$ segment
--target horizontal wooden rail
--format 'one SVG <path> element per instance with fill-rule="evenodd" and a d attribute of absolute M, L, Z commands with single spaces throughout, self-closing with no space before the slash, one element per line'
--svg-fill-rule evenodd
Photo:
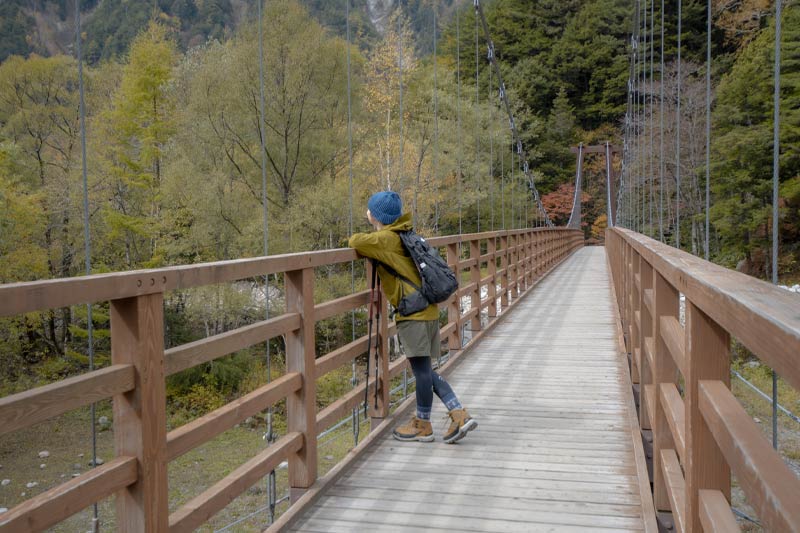
<path fill-rule="evenodd" d="M 165 354 L 166 375 L 171 375 L 195 366 L 249 347 L 298 329 L 300 325 L 300 316 L 296 313 L 289 313 L 283 315 L 202 339 L 167 350 Z"/>
<path fill-rule="evenodd" d="M 686 495 L 685 482 L 678 458 L 674 450 L 670 449 L 661 450 L 661 463 L 666 484 L 670 503 L 677 532 L 681 533 L 686 530 L 686 518 L 685 513 Z"/>
<path fill-rule="evenodd" d="M 408 368 L 408 359 L 404 356 L 390 363 L 389 370 L 389 378 L 393 379 L 402 373 L 403 369 Z"/>
<path fill-rule="evenodd" d="M 42 531 L 56 524 L 90 505 L 107 497 L 137 481 L 137 461 L 135 457 L 120 456 L 79 476 L 38 495 L 24 502 L 5 513 L 0 514 L 0 532 L 33 532 Z"/>
<path fill-rule="evenodd" d="M 800 532 L 800 480 L 776 454 L 755 423 L 724 384 L 718 381 L 701 381 L 699 385 L 700 395 L 699 402 L 700 410 L 716 441 L 736 476 L 750 503 L 767 528 L 772 531 Z"/>
<path fill-rule="evenodd" d="M 320 321 L 357 308 L 368 304 L 370 291 L 366 290 L 354 294 L 346 296 L 320 304 L 316 305 L 314 311 L 315 320 Z"/>
<path fill-rule="evenodd" d="M 318 378 L 336 369 L 360 355 L 366 352 L 369 339 L 364 336 L 341 347 L 316 360 L 316 377 Z"/>
<path fill-rule="evenodd" d="M 133 389 L 135 384 L 135 373 L 133 365 L 121 364 L 101 369 L 12 395 L 0 399 L 0 435 L 28 427 L 67 412 Z"/>
<path fill-rule="evenodd" d="M 250 487 L 257 483 L 272 470 L 273 470 L 292 453 L 297 452 L 303 445 L 303 434 L 296 432 L 292 432 L 281 438 L 198 496 L 170 515 L 169 520 L 169 529 L 171 533 L 191 532 L 207 521 Z"/>
<path fill-rule="evenodd" d="M 714 264 L 629 230 L 614 228 L 627 243 L 674 287 L 724 329 L 775 370 L 795 389 L 800 389 L 800 368 L 796 357 L 800 352 L 800 316 L 797 312 L 797 296 L 776 286 L 738 272 Z"/>
<path fill-rule="evenodd" d="M 705 533 L 728 533 L 741 531 L 729 503 L 720 490 L 699 490 L 700 514 L 700 519 Z"/>
<path fill-rule="evenodd" d="M 661 336 L 678 369 L 685 375 L 685 355 L 684 345 L 685 339 L 684 330 L 677 318 L 673 316 L 662 316 L 660 319 L 660 326 Z"/>
<path fill-rule="evenodd" d="M 685 410 L 684 403 L 676 387 L 673 383 L 660 383 L 660 401 L 663 406 L 666 419 L 675 444 L 678 455 L 682 458 L 685 456 Z"/>
<path fill-rule="evenodd" d="M 249 417 L 263 411 L 295 391 L 299 390 L 302 384 L 302 376 L 296 372 L 292 372 L 278 378 L 274 381 L 195 420 L 169 432 L 167 436 L 167 460 L 171 461 L 213 438 Z"/>
<path fill-rule="evenodd" d="M 320 411 L 316 417 L 316 432 L 319 434 L 348 414 L 352 409 L 360 404 L 363 400 L 366 383 L 365 382 L 358 385 L 346 393 L 339 399 L 335 401 Z M 376 383 L 372 379 L 369 383 L 368 402 L 372 399 L 371 394 L 374 393 Z"/>

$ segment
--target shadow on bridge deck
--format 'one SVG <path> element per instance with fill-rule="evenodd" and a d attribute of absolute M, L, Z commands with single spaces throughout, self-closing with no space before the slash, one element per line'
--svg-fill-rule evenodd
<path fill-rule="evenodd" d="M 604 248 L 594 247 L 580 249 L 537 286 L 475 346 L 448 376 L 464 404 L 481 425 L 458 445 L 445 445 L 440 438 L 446 426 L 442 404 L 434 406 L 435 443 L 399 443 L 386 431 L 358 456 L 291 526 L 293 531 L 318 531 L 322 532 L 444 530 L 485 532 L 548 531 L 656 531 L 652 503 L 626 365 L 617 346 L 618 333 Z"/>

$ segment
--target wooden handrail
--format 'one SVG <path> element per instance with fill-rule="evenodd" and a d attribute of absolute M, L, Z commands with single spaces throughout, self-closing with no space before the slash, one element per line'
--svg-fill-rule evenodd
<path fill-rule="evenodd" d="M 131 530 L 149 532 L 193 530 L 284 460 L 288 460 L 293 498 L 316 481 L 316 434 L 342 418 L 363 401 L 364 382 L 316 413 L 316 378 L 343 365 L 366 350 L 366 336 L 318 357 L 315 351 L 315 324 L 321 321 L 368 304 L 369 291 L 361 291 L 325 302 L 314 303 L 314 268 L 357 260 L 354 250 L 342 249 L 14 284 L 0 286 L 0 317 L 81 303 L 110 301 L 112 360 L 111 367 L 0 399 L 0 434 L 13 431 L 104 398 L 113 397 L 115 446 L 119 455 L 105 465 L 19 505 L 0 518 L 0 524 L 34 524 L 24 529 L 46 528 L 116 490 L 118 523 Z M 461 327 L 470 320 L 473 331 L 482 328 L 480 312 L 487 307 L 492 321 L 536 281 L 584 243 L 581 231 L 558 228 L 537 228 L 431 238 L 430 245 L 446 249 L 448 263 L 455 269 L 468 271 L 471 279 L 457 294 L 469 295 L 470 305 L 462 310 L 458 295 L 439 305 L 448 310 L 448 323 L 440 329 L 452 351 L 462 349 Z M 287 309 L 285 314 L 167 350 L 163 350 L 163 294 L 168 291 L 257 277 L 270 273 L 284 273 Z M 167 434 L 165 377 L 282 335 L 287 339 L 287 374 Z M 166 464 L 281 399 L 286 398 L 288 434 L 168 517 Z M 408 365 L 405 357 L 388 362 L 388 337 L 396 333 L 396 326 L 388 322 L 385 298 L 378 331 L 379 377 L 370 380 L 369 389 L 378 393 L 378 407 L 368 406 L 373 422 L 389 415 L 389 383 Z M 458 245 L 468 248 L 470 256 L 459 262 Z M 483 286 L 488 286 L 488 298 L 481 298 Z M 482 265 L 487 267 L 488 275 L 481 277 Z"/>
<path fill-rule="evenodd" d="M 166 374 L 170 375 L 234 352 L 241 350 L 298 329 L 300 325 L 300 316 L 296 313 L 287 313 L 280 316 L 192 342 L 169 349 L 165 353 Z"/>
<path fill-rule="evenodd" d="M 133 366 L 128 364 L 120 364 L 87 373 L 9 396 L 0 399 L 0 436 L 38 423 L 57 416 L 70 410 L 85 406 L 112 396 L 132 390 L 134 386 L 135 374 Z"/>
<path fill-rule="evenodd" d="M 679 531 L 723 530 L 735 523 L 730 512 L 730 472 L 735 473 L 749 500 L 770 530 L 800 531 L 800 508 L 796 504 L 800 481 L 786 466 L 730 391 L 730 339 L 735 337 L 793 386 L 800 389 L 800 317 L 797 297 L 768 283 L 721 267 L 628 230 L 615 228 L 608 230 L 606 240 L 628 351 L 632 355 L 634 382 L 655 383 L 659 392 L 654 399 L 646 399 L 647 411 L 654 420 L 654 503 L 658 509 L 672 509 Z M 678 293 L 685 297 L 685 328 L 678 319 Z M 677 388 L 679 375 L 683 376 L 683 399 Z M 654 362 L 637 355 L 654 351 Z M 643 397 L 652 396 L 652 386 L 645 386 Z M 646 336 L 652 329 L 656 339 Z"/>
<path fill-rule="evenodd" d="M 0 531 L 17 532 L 43 531 L 87 507 L 136 482 L 137 478 L 137 462 L 135 457 L 121 456 L 36 496 L 24 502 L 5 513 L 0 514 Z"/>
<path fill-rule="evenodd" d="M 300 388 L 302 384 L 302 377 L 297 371 L 280 377 L 274 381 L 203 416 L 172 431 L 167 434 L 167 459 L 171 461 L 213 438 L 249 417 L 261 412 Z"/>

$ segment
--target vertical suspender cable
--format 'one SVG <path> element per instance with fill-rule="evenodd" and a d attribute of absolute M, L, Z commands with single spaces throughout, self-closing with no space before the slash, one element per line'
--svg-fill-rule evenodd
<path fill-rule="evenodd" d="M 475 139 L 475 162 L 474 167 L 477 191 L 478 192 L 477 203 L 477 231 L 481 232 L 481 187 L 479 153 L 480 153 L 479 136 L 480 110 L 479 112 L 479 53 L 478 18 L 477 9 L 474 13 L 475 21 L 475 123 L 474 127 Z"/>
<path fill-rule="evenodd" d="M 349 207 L 348 234 L 353 235 L 354 228 L 353 160 L 352 121 L 351 57 L 350 9 L 350 0 L 345 0 L 346 10 L 346 35 L 347 41 L 346 52 L 347 74 L 347 98 L 348 120 L 347 124 L 348 146 L 348 176 L 349 182 L 348 201 Z M 354 447 L 358 443 L 360 426 L 359 413 L 360 409 L 357 405 L 352 411 L 352 428 L 354 440 Z M 352 362 L 352 368 L 351 385 L 355 388 L 358 383 L 356 357 Z M 356 340 L 356 327 L 355 310 L 351 310 L 351 342 Z M 351 260 L 351 293 L 355 293 L 355 262 Z"/>
<path fill-rule="evenodd" d="M 641 135 L 640 108 L 639 104 L 642 91 L 641 82 L 639 75 L 639 70 L 641 62 L 639 60 L 639 32 L 641 21 L 641 3 L 637 0 L 636 5 L 636 26 L 634 30 L 633 51 L 633 73 L 634 77 L 633 86 L 633 133 L 635 165 L 630 169 L 634 172 L 631 181 L 631 185 L 633 193 L 634 210 L 633 231 L 639 231 L 640 214 L 639 203 L 639 177 L 641 174 Z"/>
<path fill-rule="evenodd" d="M 664 37 L 665 9 L 664 0 L 661 0 L 660 40 L 661 51 L 660 52 L 660 110 L 659 114 L 660 126 L 660 133 L 659 138 L 660 142 L 659 169 L 659 231 L 660 241 L 664 243 L 664 229 L 663 225 L 664 203 L 664 106 Z"/>
<path fill-rule="evenodd" d="M 642 155 L 643 172 L 645 179 L 643 186 L 643 207 L 648 206 L 643 211 L 642 216 L 643 220 L 650 220 L 646 217 L 649 207 L 649 196 L 650 176 L 648 173 L 648 161 L 649 157 L 648 150 L 648 89 L 647 83 L 648 47 L 648 1 L 644 0 L 643 5 L 643 29 L 642 66 L 642 131 L 643 135 L 642 148 Z M 651 229 L 648 227 L 648 235 Z M 643 222 L 643 229 L 645 225 Z"/>
<path fill-rule="evenodd" d="M 680 161 L 681 153 L 681 53 L 682 12 L 682 0 L 678 0 L 677 29 L 677 78 L 676 115 L 675 113 L 676 121 L 676 234 L 675 243 L 677 248 L 681 249 L 680 229 L 680 207 L 681 173 Z"/>
<path fill-rule="evenodd" d="M 438 109 L 438 89 L 437 66 L 438 59 L 437 48 L 437 15 L 438 5 L 434 3 L 433 16 L 433 72 L 434 86 L 433 90 L 434 110 L 434 143 L 433 166 L 433 180 L 436 185 L 437 194 L 435 201 L 434 227 L 437 234 L 439 230 L 439 206 L 440 186 L 437 178 L 438 170 L 439 140 Z"/>
<path fill-rule="evenodd" d="M 611 186 L 612 182 L 611 171 L 611 154 L 609 142 L 606 141 L 605 151 L 606 159 L 606 179 L 607 223 L 607 227 L 614 227 L 612 204 Z"/>
<path fill-rule="evenodd" d="M 505 151 L 500 149 L 501 177 L 501 219 L 502 229 L 505 230 L 506 228 L 506 214 L 505 191 L 505 169 L 504 165 L 505 157 Z"/>
<path fill-rule="evenodd" d="M 461 118 L 461 100 L 460 96 L 461 92 L 460 55 L 460 10 L 456 9 L 456 23 L 457 37 L 456 41 L 457 47 L 457 139 L 458 150 L 457 155 L 457 174 L 456 178 L 457 182 L 458 211 L 459 225 L 459 235 L 463 233 L 462 218 L 462 165 Z"/>
<path fill-rule="evenodd" d="M 76 57 L 78 65 L 79 97 L 79 115 L 80 125 L 82 168 L 83 202 L 83 211 L 85 258 L 85 275 L 91 275 L 91 245 L 88 190 L 88 178 L 86 148 L 85 103 L 81 41 L 80 0 L 75 0 Z M 89 365 L 89 370 L 94 371 L 94 354 L 92 305 L 90 301 L 87 305 L 87 334 Z M 97 466 L 97 436 L 95 420 L 96 416 L 96 403 L 90 405 L 92 445 L 92 467 Z M 99 529 L 99 522 L 98 505 L 94 502 L 92 514 L 92 531 L 96 533 Z"/>
<path fill-rule="evenodd" d="M 712 14 L 711 0 L 707 0 L 707 34 L 706 44 L 707 48 L 706 52 L 706 160 L 705 183 L 705 223 L 704 256 L 705 260 L 709 260 L 709 236 L 710 224 L 709 220 L 710 194 L 710 153 L 711 131 L 711 69 L 712 65 L 711 50 Z"/>
<path fill-rule="evenodd" d="M 263 252 L 265 256 L 269 254 L 268 225 L 267 182 L 266 174 L 265 123 L 265 98 L 264 75 L 263 30 L 262 0 L 257 0 L 257 5 L 259 49 L 259 90 L 260 94 L 259 107 L 260 120 L 259 127 L 261 158 L 262 195 L 263 217 Z M 276 476 L 273 468 L 268 475 L 269 522 L 274 523 L 276 502 Z M 271 405 L 267 411 L 267 429 L 264 437 L 268 445 L 274 441 L 273 420 L 273 411 Z M 269 293 L 269 275 L 265 275 L 264 279 L 265 301 L 265 318 L 269 319 L 270 298 Z M 270 355 L 269 339 L 266 343 L 267 383 L 271 382 L 271 353 Z"/>
<path fill-rule="evenodd" d="M 495 231 L 495 201 L 494 194 L 495 190 L 494 173 L 494 162 L 493 141 L 494 137 L 493 133 L 494 121 L 494 105 L 491 98 L 492 92 L 493 72 L 490 64 L 489 69 L 489 77 L 487 95 L 487 101 L 489 108 L 489 135 L 490 147 L 489 166 L 490 188 L 491 220 L 491 230 Z"/>
<path fill-rule="evenodd" d="M 779 226 L 778 222 L 779 216 L 778 206 L 779 196 L 779 176 L 780 164 L 779 160 L 780 150 L 780 84 L 781 62 L 781 28 L 782 0 L 776 1 L 774 82 L 773 139 L 773 208 L 772 215 L 773 219 L 772 230 L 772 283 L 778 285 L 778 252 L 779 242 L 778 237 Z M 772 385 L 773 399 L 772 403 L 773 413 L 772 419 L 773 427 L 773 446 L 777 451 L 778 445 L 777 410 L 778 404 L 777 375 L 773 368 L 772 375 Z"/>
<path fill-rule="evenodd" d="M 404 144 L 403 99 L 403 46 L 402 42 L 403 38 L 402 17 L 398 14 L 397 23 L 398 45 L 398 74 L 399 96 L 399 127 L 400 137 L 399 142 L 398 173 L 398 177 L 397 181 L 400 194 L 402 195 L 405 189 L 403 180 L 404 160 Z M 414 210 L 414 221 L 416 224 L 416 193 L 415 191 Z"/>
<path fill-rule="evenodd" d="M 651 0 L 650 31 L 650 76 L 649 89 L 648 91 L 650 104 L 649 121 L 649 146 L 648 153 L 649 171 L 648 175 L 649 181 L 649 214 L 650 236 L 655 237 L 655 231 L 653 222 L 654 196 L 654 165 L 653 165 L 655 157 L 654 152 L 654 125 L 655 119 L 654 112 L 655 108 L 654 91 L 654 47 L 655 25 L 655 0 Z"/>

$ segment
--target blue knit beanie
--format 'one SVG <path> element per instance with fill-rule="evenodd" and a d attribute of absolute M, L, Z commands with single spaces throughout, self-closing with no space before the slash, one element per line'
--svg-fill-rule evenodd
<path fill-rule="evenodd" d="M 402 201 L 399 195 L 393 191 L 382 191 L 372 195 L 368 202 L 368 208 L 374 218 L 385 225 L 393 223 L 400 217 L 402 210 Z"/>

